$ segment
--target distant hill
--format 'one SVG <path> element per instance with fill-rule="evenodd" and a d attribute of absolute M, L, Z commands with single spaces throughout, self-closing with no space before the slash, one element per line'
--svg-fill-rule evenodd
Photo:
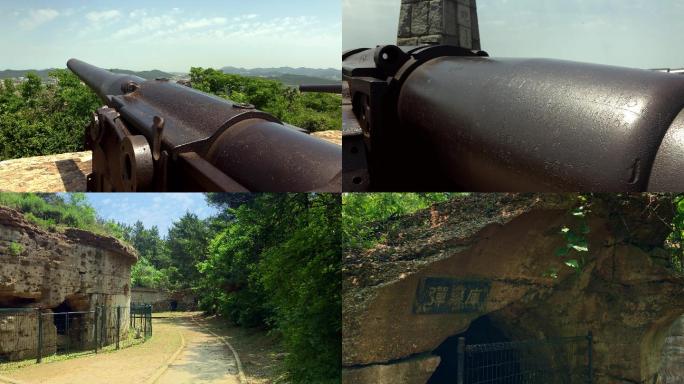
<path fill-rule="evenodd" d="M 323 69 L 299 67 L 299 68 L 286 67 L 272 68 L 259 68 L 247 69 L 227 66 L 220 69 L 225 73 L 249 76 L 276 78 L 283 75 L 294 75 L 315 78 L 341 81 L 341 70 L 332 68 Z"/>
<path fill-rule="evenodd" d="M 44 80 L 48 79 L 48 73 L 55 69 L 44 69 L 42 70 L 6 70 L 0 71 L 0 79 L 13 78 L 25 77 L 27 73 L 32 72 L 36 73 L 40 77 Z"/>
<path fill-rule="evenodd" d="M 139 71 L 135 71 L 120 69 L 109 69 L 109 71 L 116 73 L 132 75 L 138 76 L 148 80 L 151 80 L 159 78 L 165 78 L 170 79 L 175 77 L 175 75 L 170 73 L 164 72 L 159 70 Z"/>
<path fill-rule="evenodd" d="M 341 80 L 341 71 L 332 68 L 326 69 L 298 68 L 283 67 L 279 68 L 263 68 L 249 69 L 230 67 L 221 68 L 224 73 L 236 74 L 244 76 L 267 78 L 279 81 L 289 86 L 338 84 Z M 166 78 L 173 79 L 186 77 L 188 73 L 170 73 L 159 70 L 135 71 L 114 68 L 109 70 L 116 73 L 134 75 L 147 79 Z M 48 74 L 55 69 L 45 69 L 43 70 L 6 70 L 0 71 L 0 79 L 25 77 L 28 72 L 34 72 L 44 80 L 48 80 Z"/>
<path fill-rule="evenodd" d="M 145 79 L 166 78 L 172 78 L 177 77 L 172 74 L 158 70 L 142 71 L 134 71 L 119 69 L 110 69 L 110 71 L 117 73 L 135 75 Z M 0 79 L 25 77 L 27 73 L 32 72 L 36 73 L 42 80 L 47 80 L 49 72 L 53 71 L 55 69 L 45 69 L 43 70 L 6 70 L 0 71 Z"/>
<path fill-rule="evenodd" d="M 283 74 L 278 76 L 266 77 L 265 78 L 276 80 L 281 82 L 286 85 L 290 86 L 309 85 L 318 85 L 339 84 L 341 80 L 334 80 L 330 79 L 307 76 L 288 74 Z"/>

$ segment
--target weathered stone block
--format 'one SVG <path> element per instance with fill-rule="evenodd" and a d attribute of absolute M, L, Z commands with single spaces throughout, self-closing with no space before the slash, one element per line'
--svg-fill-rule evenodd
<path fill-rule="evenodd" d="M 478 42 L 478 47 L 473 49 L 480 49 L 479 46 L 479 38 L 480 40 L 479 27 L 478 16 L 476 11 L 472 12 L 471 13 L 471 32 L 473 40 Z"/>
<path fill-rule="evenodd" d="M 424 36 L 418 37 L 418 44 L 439 44 L 442 40 L 442 36 L 440 35 L 426 35 Z"/>
<path fill-rule="evenodd" d="M 429 2 L 420 2 L 422 3 L 417 3 L 412 6 L 411 19 L 411 35 L 416 36 L 422 35 L 427 33 L 429 28 L 428 26 Z"/>
<path fill-rule="evenodd" d="M 432 35 L 439 35 L 443 33 L 443 24 L 444 26 L 443 13 L 442 0 L 434 0 L 430 2 L 429 19 L 429 29 L 428 33 Z"/>
<path fill-rule="evenodd" d="M 459 26 L 459 46 L 465 48 L 472 49 L 472 36 L 470 30 L 471 29 L 464 26 Z"/>
<path fill-rule="evenodd" d="M 398 41 L 400 45 L 405 44 L 405 38 L 416 37 L 418 43 L 423 41 L 431 43 L 450 44 L 472 49 L 480 49 L 476 4 L 474 0 L 404 0 L 402 2 L 398 32 Z M 468 32 L 460 32 L 461 27 L 467 28 Z"/>
<path fill-rule="evenodd" d="M 445 0 L 443 5 L 444 9 L 444 30 L 447 35 L 457 35 L 458 31 L 457 18 L 457 3 L 452 0 Z"/>
<path fill-rule="evenodd" d="M 457 4 L 457 22 L 460 26 L 464 26 L 469 28 L 472 26 L 471 15 L 471 8 L 467 6 L 465 6 L 461 4 Z"/>
<path fill-rule="evenodd" d="M 400 46 L 413 46 L 418 45 L 418 38 L 414 37 L 410 37 L 412 38 L 398 38 L 397 40 L 397 44 Z"/>
<path fill-rule="evenodd" d="M 399 32 L 398 36 L 403 38 L 404 37 L 411 37 L 411 24 L 412 4 L 408 3 L 409 4 L 402 4 L 400 13 L 399 26 L 398 30 Z"/>

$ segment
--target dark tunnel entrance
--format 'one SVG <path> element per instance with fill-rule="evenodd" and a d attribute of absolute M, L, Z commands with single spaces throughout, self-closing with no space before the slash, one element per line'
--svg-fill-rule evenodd
<path fill-rule="evenodd" d="M 496 327 L 488 316 L 482 316 L 471 323 L 467 331 L 448 338 L 434 350 L 433 354 L 440 356 L 441 362 L 426 384 L 455 384 L 458 373 L 458 365 L 457 346 L 459 337 L 465 337 L 466 345 L 511 342 L 500 329 Z M 466 383 L 478 383 L 483 382 L 495 384 L 513 383 L 509 378 L 518 376 L 520 372 L 520 363 L 517 359 L 509 360 L 505 366 L 491 372 L 483 371 L 468 375 Z M 496 361 L 486 361 L 490 356 L 474 354 L 471 358 L 479 361 L 468 361 L 471 365 L 479 366 L 496 365 Z"/>
<path fill-rule="evenodd" d="M 489 316 L 482 316 L 471 323 L 467 331 L 448 338 L 434 350 L 433 354 L 440 356 L 441 362 L 427 383 L 431 384 L 456 383 L 459 376 L 459 365 L 458 341 L 462 336 L 465 340 L 465 348 L 462 358 L 464 368 L 462 374 L 464 384 L 576 384 L 590 382 L 593 376 L 591 347 L 592 339 L 591 332 L 584 336 L 557 337 L 520 340 L 512 340 L 502 331 L 501 324 Z"/>
<path fill-rule="evenodd" d="M 57 335 L 66 335 L 68 330 L 68 326 L 69 326 L 67 317 L 68 317 L 67 313 L 72 311 L 72 309 L 65 301 L 58 306 L 53 308 L 53 312 L 52 316 L 53 318 L 53 322 L 56 328 Z"/>
<path fill-rule="evenodd" d="M 50 315 L 55 326 L 57 335 L 56 344 L 57 351 L 62 352 L 70 352 L 68 351 L 82 348 L 85 337 L 84 333 L 85 329 L 84 312 L 78 312 L 65 301 L 53 309 Z"/>

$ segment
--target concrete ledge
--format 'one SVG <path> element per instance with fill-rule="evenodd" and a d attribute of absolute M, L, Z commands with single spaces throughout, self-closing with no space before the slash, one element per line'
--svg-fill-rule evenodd
<path fill-rule="evenodd" d="M 342 373 L 342 384 L 392 384 L 396 383 L 411 384 L 425 384 L 440 363 L 440 357 L 432 355 L 425 355 L 394 363 L 386 364 L 377 364 L 366 366 L 359 368 L 343 368 Z"/>
<path fill-rule="evenodd" d="M 15 192 L 84 192 L 86 188 L 86 175 L 90 173 L 92 168 L 92 151 L 78 152 L 7 160 L 0 162 L 0 191 Z"/>

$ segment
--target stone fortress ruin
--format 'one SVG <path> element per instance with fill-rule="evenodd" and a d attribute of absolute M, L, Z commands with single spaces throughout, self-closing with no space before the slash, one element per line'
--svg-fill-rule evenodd
<path fill-rule="evenodd" d="M 153 311 L 157 312 L 170 311 L 189 311 L 196 310 L 198 299 L 194 293 L 189 289 L 182 290 L 173 292 L 161 289 L 140 287 L 133 287 L 131 290 L 131 301 L 135 303 L 142 303 L 151 305 Z"/>
<path fill-rule="evenodd" d="M 577 272 L 563 265 L 563 258 L 554 254 L 565 242 L 560 230 L 574 219 L 569 211 L 577 201 L 570 195 L 540 194 L 482 194 L 453 200 L 388 224 L 379 233 L 386 234 L 386 240 L 367 251 L 343 254 L 343 383 L 402 383 L 413 384 L 457 382 L 454 373 L 457 350 L 456 337 L 482 342 L 509 342 L 581 336 L 593 331 L 593 382 L 601 384 L 628 383 L 681 383 L 684 376 L 684 278 L 670 266 L 670 254 L 662 246 L 671 229 L 667 225 L 673 214 L 671 199 L 654 195 L 630 195 L 628 205 L 611 202 L 615 195 L 600 195 L 587 218 L 589 250 L 583 268 Z M 561 355 L 553 350 L 543 350 L 530 358 L 537 363 L 547 363 Z M 557 278 L 547 275 L 549 268 L 558 268 Z"/>
<path fill-rule="evenodd" d="M 26 220 L 22 213 L 0 206 L 0 362 L 34 358 L 38 352 L 38 317 L 41 316 L 41 355 L 52 354 L 63 343 L 75 349 L 88 347 L 97 335 L 92 319 L 97 307 L 105 308 L 99 313 L 101 327 L 98 339 L 104 345 L 114 343 L 117 334 L 126 335 L 129 325 L 128 309 L 131 303 L 130 280 L 131 267 L 138 260 L 135 251 L 114 238 L 100 235 L 77 229 L 68 229 L 62 233 L 43 229 Z M 77 312 L 70 317 L 50 314 L 66 312 Z M 122 307 L 117 325 L 116 307 Z M 120 332 L 111 332 L 118 326 Z"/>

